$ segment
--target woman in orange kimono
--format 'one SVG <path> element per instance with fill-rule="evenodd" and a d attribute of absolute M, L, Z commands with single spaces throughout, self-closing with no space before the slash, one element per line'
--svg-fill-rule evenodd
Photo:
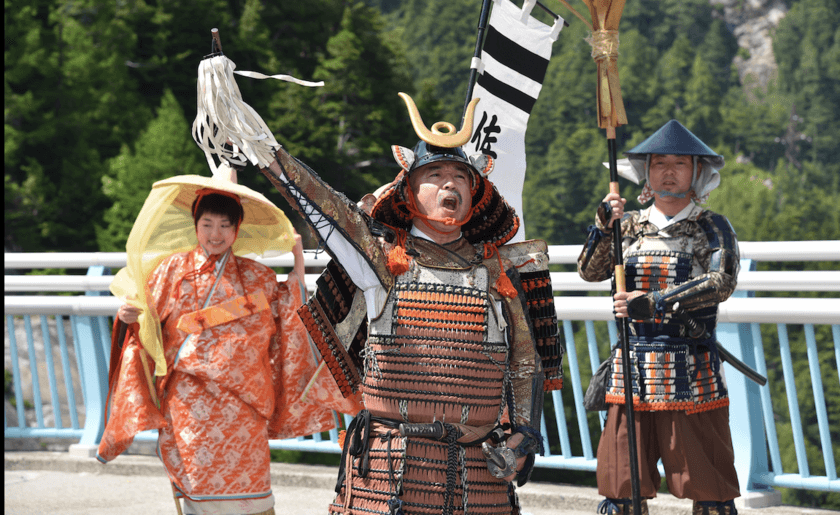
<path fill-rule="evenodd" d="M 149 429 L 159 429 L 158 452 L 178 496 L 183 498 L 185 514 L 274 514 L 270 479 L 268 439 L 309 434 L 335 426 L 330 410 L 298 402 L 301 384 L 305 385 L 310 377 L 301 377 L 300 365 L 310 353 L 307 337 L 296 311 L 304 299 L 301 237 L 295 233 L 294 269 L 285 283 L 278 284 L 274 271 L 254 261 L 234 255 L 232 248 L 245 213 L 240 196 L 222 189 L 199 188 L 192 209 L 198 243 L 192 250 L 171 255 L 158 265 L 146 280 L 149 305 L 159 316 L 167 372 L 150 388 L 152 363 L 148 361 L 137 335 L 137 320 L 142 311 L 126 302 L 116 316 L 131 327 L 110 392 L 110 416 L 96 458 L 105 463 L 126 450 L 138 432 Z"/>

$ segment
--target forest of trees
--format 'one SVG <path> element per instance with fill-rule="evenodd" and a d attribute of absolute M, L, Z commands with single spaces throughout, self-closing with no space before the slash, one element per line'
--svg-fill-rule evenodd
<path fill-rule="evenodd" d="M 210 52 L 209 28 L 219 27 L 226 55 L 242 70 L 290 74 L 306 80 L 325 80 L 324 88 L 304 88 L 284 83 L 237 78 L 244 98 L 265 120 L 280 143 L 354 200 L 395 176 L 389 145 L 413 146 L 416 139 L 397 91 L 413 95 L 425 120 L 460 121 L 481 0 L 308 0 L 296 3 L 249 0 L 5 0 L 5 98 L 4 251 L 120 251 L 153 182 L 178 174 L 209 174 L 204 156 L 189 136 L 196 103 L 196 72 L 200 59 Z M 840 0 L 786 0 L 789 11 L 772 36 L 778 75 L 767 87 L 740 81 L 732 62 L 741 50 L 717 7 L 708 0 L 627 0 L 621 25 L 620 77 L 629 123 L 618 129 L 619 152 L 631 148 L 671 118 L 676 118 L 727 159 L 720 188 L 713 193 L 708 207 L 729 217 L 742 241 L 840 239 L 840 61 Z M 546 3 L 570 22 L 555 45 L 540 98 L 534 108 L 527 135 L 528 166 L 523 214 L 530 238 L 542 238 L 550 244 L 579 244 L 607 187 L 605 136 L 595 121 L 595 69 L 585 37 L 587 29 L 558 2 Z M 824 377 L 833 441 L 840 441 L 840 386 L 828 371 Z M 785 502 L 840 508 L 840 495 L 785 490 Z M 250 166 L 239 180 L 291 211 L 261 174 Z M 812 473 L 824 473 L 815 424 L 810 424 L 808 439 Z M 786 406 L 780 367 L 767 358 L 774 398 Z M 806 372 L 799 393 L 804 413 L 815 412 Z M 791 332 L 795 362 L 804 363 L 804 336 Z M 622 193 L 634 208 L 639 187 L 622 181 Z M 830 268 L 832 264 L 773 264 L 774 269 Z M 797 470 L 791 447 L 782 451 L 786 469 Z M 824 361 L 832 360 L 833 349 L 823 344 Z M 779 428 L 788 414 L 779 411 Z"/>

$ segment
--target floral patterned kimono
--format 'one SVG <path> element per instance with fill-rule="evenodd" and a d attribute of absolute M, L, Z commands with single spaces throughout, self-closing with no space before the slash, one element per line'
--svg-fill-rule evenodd
<path fill-rule="evenodd" d="M 147 379 L 153 371 L 153 362 L 141 359 L 142 346 L 132 332 L 123 347 L 119 371 L 109 393 L 109 418 L 96 458 L 107 463 L 128 448 L 137 432 L 159 428 L 158 453 L 178 494 L 195 501 L 240 501 L 271 498 L 268 440 L 309 434 L 334 427 L 334 418 L 328 409 L 299 400 L 317 365 L 304 328 L 295 311 L 303 302 L 303 292 L 292 274 L 288 282 L 278 284 L 274 271 L 256 262 L 227 253 L 216 262 L 214 270 L 200 273 L 202 265 L 210 269 L 204 252 L 199 245 L 192 251 L 169 256 L 148 278 L 148 287 L 160 318 L 168 373 L 155 382 L 159 407 L 155 405 Z"/>

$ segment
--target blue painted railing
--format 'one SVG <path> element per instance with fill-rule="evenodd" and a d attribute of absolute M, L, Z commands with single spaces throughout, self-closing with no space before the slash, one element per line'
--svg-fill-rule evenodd
<path fill-rule="evenodd" d="M 718 334 L 721 345 L 760 373 L 767 376 L 766 357 L 778 349 L 787 396 L 791 436 L 797 459 L 796 473 L 783 469 L 776 417 L 785 407 L 773 406 L 769 384 L 760 388 L 725 364 L 731 401 L 730 418 L 738 472 L 743 492 L 759 492 L 774 487 L 840 492 L 820 368 L 831 367 L 831 363 L 820 363 L 817 351 L 833 345 L 836 369 L 840 370 L 840 299 L 755 298 L 753 291 L 739 290 L 720 308 Z M 95 448 L 103 431 L 111 321 L 119 302 L 102 289 L 107 288 L 109 267 L 99 264 L 88 269 L 85 297 L 5 295 L 7 369 L 11 365 L 11 384 L 17 421 L 11 424 L 4 418 L 5 438 L 65 438 L 77 441 L 79 446 Z M 536 466 L 548 468 L 595 471 L 594 442 L 604 424 L 600 414 L 584 412 L 581 404 L 587 383 L 617 335 L 608 297 L 556 297 L 555 301 L 567 351 L 565 363 L 566 393 L 554 392 L 548 396 L 542 430 L 549 438 L 546 455 L 537 459 Z M 803 431 L 788 330 L 804 331 L 815 412 L 804 414 L 807 421 L 816 420 L 825 475 L 812 475 Z M 789 284 L 806 283 L 815 291 L 840 291 L 840 272 L 799 272 L 793 279 L 755 271 L 755 261 L 743 260 L 742 277 L 748 288 L 797 290 Z M 269 442 L 272 449 L 338 453 L 337 429 L 326 434 Z M 556 291 L 608 289 L 608 285 L 588 285 L 574 281 L 575 272 L 553 273 Z M 574 246 L 550 248 L 553 264 L 572 264 L 579 248 Z M 839 245 L 831 253 L 807 257 L 800 254 L 788 260 L 837 260 Z M 831 325 L 831 337 L 818 342 L 816 338 L 815 326 Z M 44 276 L 7 276 L 7 293 L 14 280 L 31 281 Z M 761 329 L 776 328 L 778 341 L 768 341 Z M 156 432 L 144 432 L 135 441 L 156 441 Z M 766 261 L 783 260 L 778 251 L 768 251 Z M 40 336 L 32 328 L 32 316 L 40 320 Z M 18 340 L 21 333 L 26 337 L 25 353 Z M 46 406 L 52 414 L 51 422 L 45 419 Z M 291 263 L 271 262 L 269 266 L 287 266 Z M 34 413 L 34 420 L 27 422 L 26 412 Z M 44 392 L 49 391 L 49 403 L 43 403 Z M 573 417 L 576 431 L 566 424 Z M 14 254 L 6 254 L 7 268 Z M 119 255 L 111 266 L 121 266 Z M 589 371 L 579 370 L 588 361 Z M 52 266 L 73 266 L 56 262 Z M 350 417 L 341 417 L 345 426 Z M 766 287 L 772 282 L 783 286 Z M 314 283 L 314 274 L 306 280 Z"/>

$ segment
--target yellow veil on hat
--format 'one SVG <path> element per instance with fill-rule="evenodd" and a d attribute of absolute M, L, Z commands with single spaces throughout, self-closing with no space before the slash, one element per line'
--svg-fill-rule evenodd
<path fill-rule="evenodd" d="M 295 243 L 293 226 L 283 212 L 261 194 L 236 183 L 235 172 L 225 163 L 210 177 L 191 175 L 177 176 L 155 182 L 132 228 L 126 245 L 127 266 L 118 272 L 110 288 L 111 292 L 123 301 L 141 309 L 139 337 L 143 346 L 155 362 L 155 376 L 166 375 L 167 368 L 163 350 L 159 315 L 148 300 L 151 295 L 146 286 L 147 278 L 166 257 L 176 253 L 189 251 L 198 244 L 191 207 L 198 189 L 209 188 L 235 194 L 239 197 L 244 211 L 244 216 L 232 249 L 234 255 L 252 258 L 276 256 L 290 252 Z"/>

